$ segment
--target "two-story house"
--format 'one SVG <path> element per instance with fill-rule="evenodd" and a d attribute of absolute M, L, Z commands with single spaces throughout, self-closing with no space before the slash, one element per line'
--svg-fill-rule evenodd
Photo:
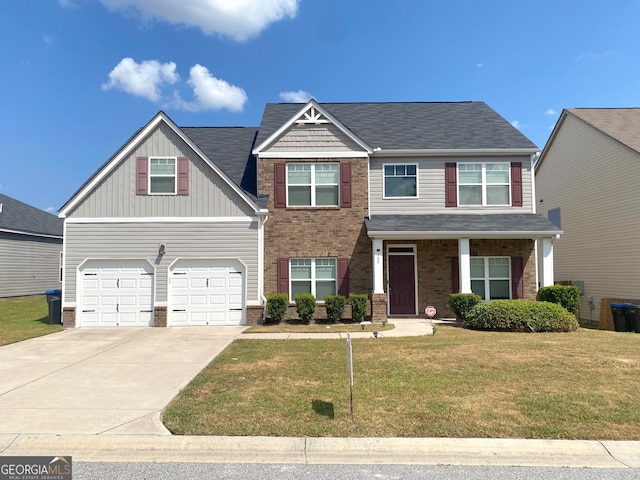
<path fill-rule="evenodd" d="M 536 212 L 532 160 L 538 148 L 483 102 L 431 103 L 319 103 L 312 99 L 306 104 L 267 104 L 259 128 L 179 127 L 162 111 L 120 148 L 63 206 L 59 215 L 65 219 L 63 315 L 65 326 L 120 325 L 219 325 L 256 323 L 262 318 L 266 294 L 312 292 L 321 303 L 326 294 L 371 293 L 373 319 L 420 315 L 426 305 L 435 305 L 443 316 L 452 314 L 445 305 L 451 292 L 476 292 L 484 298 L 534 298 L 538 285 L 553 285 L 553 241 L 561 230 Z"/>

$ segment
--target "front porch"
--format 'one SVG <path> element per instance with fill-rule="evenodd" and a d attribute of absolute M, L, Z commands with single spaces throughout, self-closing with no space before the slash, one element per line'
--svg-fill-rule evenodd
<path fill-rule="evenodd" d="M 449 215 L 377 216 L 367 220 L 368 235 L 372 239 L 373 269 L 372 320 L 402 316 L 424 316 L 426 306 L 434 306 L 437 310 L 436 318 L 454 317 L 447 304 L 450 293 L 477 293 L 485 300 L 503 298 L 519 298 L 534 299 L 539 286 L 553 285 L 553 240 L 560 231 L 543 217 L 536 215 Z M 478 217 L 484 217 L 486 230 L 479 230 Z M 499 220 L 502 228 L 498 229 L 494 223 Z M 447 224 L 442 217 L 452 217 Z"/>

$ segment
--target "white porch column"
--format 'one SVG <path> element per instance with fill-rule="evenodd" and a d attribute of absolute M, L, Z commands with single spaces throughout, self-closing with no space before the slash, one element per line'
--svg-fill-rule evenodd
<path fill-rule="evenodd" d="M 470 270 L 470 243 L 469 239 L 458 239 L 459 252 L 460 286 L 460 293 L 472 293 L 471 287 Z"/>
<path fill-rule="evenodd" d="M 375 238 L 372 240 L 373 256 L 373 271 L 374 275 L 373 284 L 373 294 L 384 294 L 383 269 L 384 258 L 383 243 L 382 239 Z"/>
<path fill-rule="evenodd" d="M 542 282 L 541 286 L 554 286 L 554 274 L 553 251 L 553 238 L 544 238 L 542 241 L 542 253 L 543 257 L 542 262 Z"/>

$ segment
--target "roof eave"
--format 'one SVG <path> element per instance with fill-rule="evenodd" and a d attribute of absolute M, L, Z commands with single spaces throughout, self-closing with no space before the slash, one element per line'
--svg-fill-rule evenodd
<path fill-rule="evenodd" d="M 528 147 L 526 148 L 503 148 L 481 149 L 387 149 L 375 148 L 371 156 L 384 157 L 413 156 L 462 156 L 466 155 L 473 156 L 501 156 L 524 155 L 533 155 L 539 153 L 540 149 L 536 147 Z"/>
<path fill-rule="evenodd" d="M 368 236 L 372 238 L 379 238 L 385 240 L 392 240 L 411 239 L 415 240 L 434 239 L 457 239 L 461 238 L 476 239 L 521 239 L 525 238 L 538 239 L 553 237 L 558 238 L 564 232 L 560 230 L 548 231 L 540 231 L 536 230 L 530 231 L 494 231 L 490 230 L 482 231 L 394 231 L 372 230 L 368 232 Z"/>
<path fill-rule="evenodd" d="M 0 227 L 0 232 L 5 233 L 20 235 L 38 237 L 44 238 L 63 239 L 63 235 L 56 235 L 41 233 L 23 231 L 7 229 L 1 229 Z"/>

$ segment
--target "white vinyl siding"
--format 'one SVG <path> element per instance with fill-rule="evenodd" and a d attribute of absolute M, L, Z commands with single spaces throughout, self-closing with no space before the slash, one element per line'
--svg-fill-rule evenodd
<path fill-rule="evenodd" d="M 86 224 L 66 223 L 66 234 L 65 282 L 63 295 L 65 304 L 76 302 L 76 272 L 78 265 L 86 259 L 146 259 L 156 267 L 156 302 L 167 302 L 167 273 L 170 264 L 178 258 L 186 258 L 237 259 L 246 266 L 247 302 L 260 303 L 258 280 L 258 220 L 244 222 L 218 221 L 214 222 L 124 223 L 101 224 L 97 223 Z M 158 255 L 160 245 L 165 245 L 165 253 L 162 257 Z M 54 257 L 57 265 L 57 252 Z"/>
<path fill-rule="evenodd" d="M 167 125 L 162 124 L 142 142 L 85 198 L 68 214 L 69 218 L 77 217 L 88 218 L 117 217 L 207 217 L 254 215 L 254 211 L 240 195 L 223 179 L 219 176 Z M 136 195 L 136 161 L 137 157 L 159 158 L 164 157 L 188 157 L 190 162 L 189 169 L 189 195 Z"/>
<path fill-rule="evenodd" d="M 370 161 L 370 214 L 376 215 L 442 213 L 453 214 L 462 214 L 474 212 L 507 213 L 533 213 L 532 196 L 533 192 L 531 174 L 531 160 L 529 156 L 519 156 L 499 157 L 499 163 L 521 162 L 522 166 L 523 207 L 513 207 L 509 205 L 493 206 L 460 206 L 456 208 L 445 208 L 445 162 L 477 163 L 482 162 L 485 158 L 467 157 L 433 157 L 393 159 L 389 158 L 382 159 L 373 157 Z M 383 166 L 391 163 L 416 164 L 418 168 L 418 189 L 417 198 L 410 197 L 389 199 L 384 197 L 384 171 Z"/>
<path fill-rule="evenodd" d="M 536 185 L 540 214 L 547 216 L 549 211 L 560 207 L 563 235 L 554 242 L 554 277 L 556 282 L 569 281 L 584 281 L 584 294 L 580 298 L 580 315 L 582 319 L 598 321 L 601 315 L 601 299 L 640 300 L 640 255 L 638 251 L 640 236 L 640 207 L 638 193 L 640 174 L 640 153 L 634 151 L 577 118 L 569 113 L 558 130 L 552 143 L 548 146 L 537 172 Z M 594 310 L 590 311 L 588 296 L 593 297 Z"/>

